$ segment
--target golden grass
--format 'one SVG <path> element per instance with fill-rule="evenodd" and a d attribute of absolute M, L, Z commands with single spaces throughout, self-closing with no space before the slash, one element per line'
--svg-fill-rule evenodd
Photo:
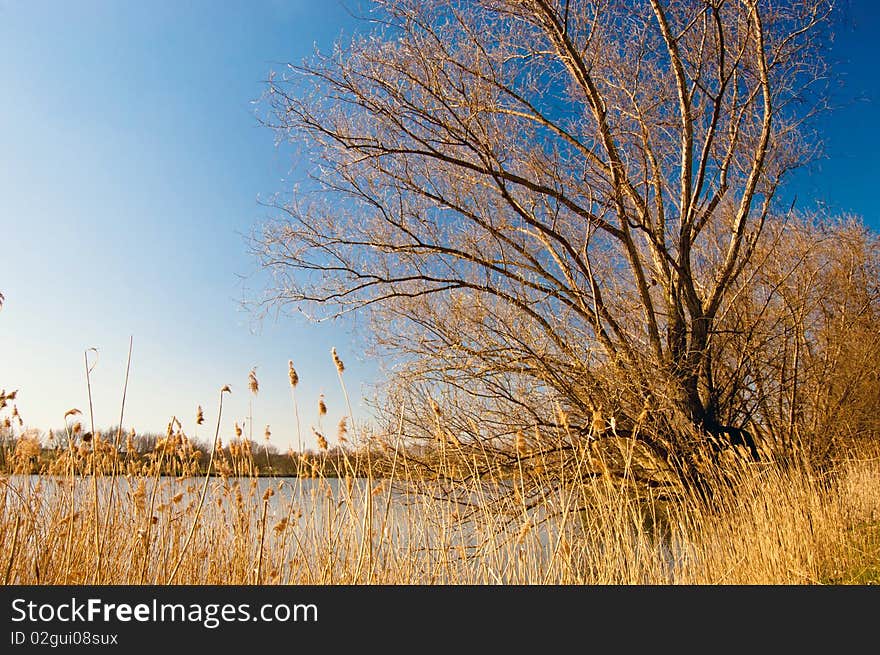
<path fill-rule="evenodd" d="M 5 477 L 0 490 L 0 568 L 7 584 L 277 584 L 776 584 L 863 583 L 876 581 L 880 551 L 880 458 L 873 456 L 842 461 L 831 475 L 820 476 L 805 464 L 784 466 L 773 464 L 743 466 L 731 486 L 719 487 L 709 504 L 689 492 L 660 499 L 624 478 L 601 477 L 558 485 L 562 473 L 547 465 L 545 495 L 537 505 L 517 491 L 523 480 L 479 481 L 455 489 L 452 503 L 441 482 L 410 479 L 402 462 L 388 479 L 320 478 L 281 479 L 220 476 L 205 478 L 140 475 L 98 476 L 99 495 L 94 493 L 95 478 L 87 474 Z"/>
<path fill-rule="evenodd" d="M 701 492 L 664 481 L 664 472 L 643 457 L 633 440 L 602 439 L 577 446 L 564 460 L 542 451 L 520 431 L 512 442 L 510 458 L 498 463 L 468 459 L 460 441 L 445 427 L 439 406 L 432 400 L 438 444 L 427 469 L 400 447 L 400 434 L 374 440 L 383 451 L 357 450 L 358 435 L 345 418 L 337 427 L 344 463 L 337 477 L 325 477 L 319 460 L 291 452 L 298 478 L 258 477 L 257 456 L 239 426 L 224 450 L 219 429 L 227 386 L 223 386 L 207 468 L 201 467 L 202 456 L 173 417 L 152 452 L 143 457 L 132 453 L 130 434 L 124 451 L 120 449 L 121 426 L 113 443 L 94 430 L 84 435 L 77 408 L 65 413 L 66 442 L 56 441 L 54 455 L 41 475 L 28 475 L 40 454 L 40 444 L 22 433 L 3 458 L 15 473 L 0 477 L 0 571 L 4 584 L 861 584 L 880 581 L 880 448 L 856 453 L 819 471 L 806 460 L 751 462 L 732 457 Z M 345 368 L 335 349 L 331 353 L 343 389 Z M 592 426 L 596 437 L 607 430 L 597 409 Z M 313 427 L 322 457 L 329 448 L 325 436 Z M 252 368 L 248 388 L 256 396 L 259 386 Z M 289 361 L 291 391 L 299 379 Z M 664 484 L 645 485 L 645 473 Z M 319 398 L 319 424 L 327 409 Z M 205 422 L 201 407 L 197 408 L 197 425 Z"/>

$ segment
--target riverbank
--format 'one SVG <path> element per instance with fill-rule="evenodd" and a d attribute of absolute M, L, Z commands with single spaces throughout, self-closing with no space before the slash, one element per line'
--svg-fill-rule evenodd
<path fill-rule="evenodd" d="M 880 582 L 880 456 L 864 452 L 821 472 L 803 464 L 744 466 L 713 490 L 711 503 L 694 493 L 660 494 L 623 477 L 574 478 L 571 471 L 545 470 L 541 476 L 502 484 L 481 480 L 451 482 L 409 479 L 401 467 L 386 479 L 364 478 L 175 477 L 156 475 L 87 476 L 5 476 L 0 491 L 0 571 L 6 584 L 868 584 Z"/>

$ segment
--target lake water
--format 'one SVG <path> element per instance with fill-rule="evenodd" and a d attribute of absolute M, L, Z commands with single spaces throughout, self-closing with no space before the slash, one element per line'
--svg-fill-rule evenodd
<path fill-rule="evenodd" d="M 417 494 L 384 481 L 335 478 L 209 478 L 205 501 L 200 514 L 200 525 L 215 526 L 230 532 L 238 530 L 254 539 L 264 521 L 267 534 L 282 525 L 291 557 L 317 558 L 330 547 L 341 561 L 350 562 L 361 554 L 364 535 L 369 534 L 373 554 L 383 566 L 407 568 L 408 579 L 424 577 L 426 582 L 467 581 L 478 583 L 503 583 L 512 579 L 539 582 L 563 558 L 571 567 L 572 557 L 568 548 L 582 522 L 575 514 L 560 515 L 565 510 L 551 500 L 526 514 L 503 506 L 509 490 L 495 483 L 472 488 L 466 495 L 450 498 L 437 484 Z M 114 506 L 114 520 L 124 529 L 140 526 L 154 516 L 158 532 L 180 536 L 189 529 L 205 483 L 205 478 L 119 478 L 114 487 L 108 477 L 96 479 L 102 513 Z M 62 502 L 65 506 L 90 507 L 95 489 L 92 478 L 76 478 L 73 487 L 66 479 L 43 476 L 12 476 L 0 492 L 0 511 L 37 512 Z M 615 550 L 631 550 L 625 530 L 622 536 L 590 543 L 590 554 L 582 550 L 576 561 L 613 558 Z M 672 567 L 683 551 L 662 542 L 648 543 L 641 533 L 633 533 L 641 556 L 658 558 Z M 483 509 L 469 507 L 474 502 Z"/>

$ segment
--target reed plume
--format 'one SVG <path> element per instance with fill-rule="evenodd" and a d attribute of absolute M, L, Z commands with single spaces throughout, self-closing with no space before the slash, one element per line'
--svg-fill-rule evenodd
<path fill-rule="evenodd" d="M 338 425 L 337 436 L 339 443 L 347 443 L 347 436 L 348 429 L 347 422 L 348 416 L 343 416 L 340 420 Z"/>
<path fill-rule="evenodd" d="M 294 367 L 292 360 L 288 360 L 288 372 L 291 391 L 291 395 L 294 407 L 295 418 L 297 433 L 297 452 L 302 453 L 303 448 L 300 421 L 296 399 L 295 389 L 299 381 L 299 377 Z"/>
<path fill-rule="evenodd" d="M 338 356 L 335 346 L 331 350 L 331 355 L 338 372 L 341 373 L 344 371 L 344 365 L 342 361 Z"/>
<path fill-rule="evenodd" d="M 322 433 L 318 431 L 313 427 L 312 430 L 316 438 L 317 443 L 320 450 L 328 450 L 328 443 L 326 439 Z"/>

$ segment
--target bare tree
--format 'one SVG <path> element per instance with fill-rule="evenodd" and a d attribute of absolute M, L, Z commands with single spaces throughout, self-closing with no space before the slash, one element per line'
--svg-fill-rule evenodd
<path fill-rule="evenodd" d="M 365 308 L 372 318 L 377 342 L 400 357 L 392 400 L 411 408 L 404 419 L 414 432 L 432 429 L 421 415 L 436 397 L 453 434 L 492 444 L 526 428 L 553 441 L 563 427 L 567 436 L 613 434 L 637 438 L 665 458 L 713 436 L 747 433 L 755 387 L 735 367 L 743 339 L 729 338 L 730 317 L 767 226 L 783 214 L 774 201 L 787 172 L 817 155 L 817 141 L 808 120 L 823 107 L 824 49 L 832 0 L 461 1 L 389 0 L 375 4 L 374 30 L 269 80 L 267 124 L 303 150 L 314 180 L 277 204 L 284 212 L 257 235 L 254 245 L 278 281 L 270 300 L 309 309 L 318 319 Z M 742 312 L 736 333 L 748 333 L 750 317 Z"/>
<path fill-rule="evenodd" d="M 736 299 L 720 322 L 719 338 L 732 343 L 721 350 L 729 356 L 717 366 L 718 390 L 723 398 L 719 403 L 730 422 L 749 423 L 769 437 L 768 443 L 781 451 L 804 450 L 816 460 L 825 460 L 830 451 L 855 439 L 875 438 L 880 434 L 878 380 L 880 357 L 876 342 L 880 329 L 880 237 L 854 217 L 831 218 L 800 215 L 769 223 L 766 236 L 743 275 Z"/>

